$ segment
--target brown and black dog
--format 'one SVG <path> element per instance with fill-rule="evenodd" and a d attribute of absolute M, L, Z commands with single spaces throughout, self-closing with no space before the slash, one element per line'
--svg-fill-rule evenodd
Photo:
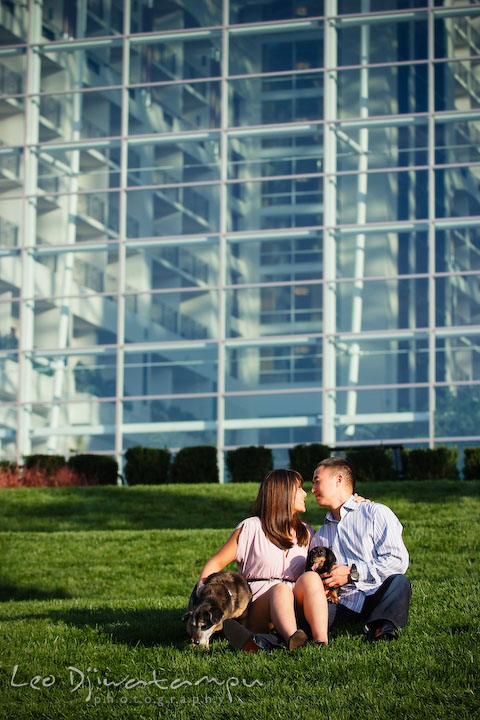
<path fill-rule="evenodd" d="M 336 563 L 336 557 L 331 549 L 323 546 L 319 546 L 311 549 L 308 554 L 305 567 L 305 571 L 315 571 L 320 575 L 323 573 L 330 573 L 334 564 Z M 335 604 L 338 604 L 338 595 L 336 589 L 331 589 L 328 598 L 328 600 Z"/>
<path fill-rule="evenodd" d="M 181 619 L 187 623 L 187 631 L 191 643 L 202 646 L 208 649 L 211 636 L 222 629 L 224 620 L 228 618 L 235 618 L 241 622 L 245 619 L 252 594 L 247 581 L 240 573 L 232 571 L 222 571 L 209 575 L 198 591 L 198 585 L 196 585 L 190 597 L 187 611 Z"/>

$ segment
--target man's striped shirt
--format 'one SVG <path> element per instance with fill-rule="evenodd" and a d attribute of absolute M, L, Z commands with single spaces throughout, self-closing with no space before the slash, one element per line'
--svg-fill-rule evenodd
<path fill-rule="evenodd" d="M 336 557 L 336 564 L 351 566 L 354 562 L 359 573 L 359 581 L 342 586 L 339 591 L 339 602 L 355 612 L 361 612 L 366 596 L 374 593 L 391 574 L 404 574 L 408 568 L 409 556 L 402 538 L 403 527 L 396 516 L 387 506 L 372 502 L 356 503 L 352 495 L 340 509 L 340 521 L 335 520 L 329 510 L 324 523 L 315 534 L 309 547 L 322 546 L 331 547 Z"/>

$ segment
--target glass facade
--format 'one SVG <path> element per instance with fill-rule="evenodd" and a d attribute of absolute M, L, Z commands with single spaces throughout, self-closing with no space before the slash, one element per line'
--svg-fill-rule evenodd
<path fill-rule="evenodd" d="M 288 448 L 300 442 L 321 442 L 334 446 L 402 443 L 406 445 L 477 444 L 480 432 L 480 3 L 449 0 L 44 0 L 2 0 L 0 12 L 0 455 L 9 460 L 33 453 L 99 452 L 121 456 L 132 445 L 176 448 L 207 443 L 217 445 L 222 479 L 224 450 L 244 445 L 269 444 L 283 464 Z"/>

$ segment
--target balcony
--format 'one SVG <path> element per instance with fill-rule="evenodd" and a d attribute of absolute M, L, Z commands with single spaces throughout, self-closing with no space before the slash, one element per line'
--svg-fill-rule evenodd
<path fill-rule="evenodd" d="M 189 233 L 201 232 L 210 229 L 209 224 L 210 210 L 209 201 L 197 191 L 189 187 L 173 187 L 155 190 L 154 221 L 154 234 L 163 235 L 168 231 L 165 224 L 166 218 L 180 214 L 183 224 L 182 232 Z"/>
<path fill-rule="evenodd" d="M 18 226 L 14 224 L 2 217 L 0 217 L 0 245 L 3 247 L 16 247 L 18 244 Z"/>
<path fill-rule="evenodd" d="M 0 189 L 0 193 L 6 192 L 21 187 L 22 183 L 20 176 L 20 151 L 16 149 L 11 149 L 5 150 L 1 149 L 3 144 L 0 140 Z"/>
<path fill-rule="evenodd" d="M 102 235 L 107 235 L 111 237 L 117 237 L 118 233 L 118 215 L 114 209 L 115 205 L 113 199 L 107 196 L 111 194 L 98 195 L 86 194 L 78 194 L 77 221 L 77 234 L 81 239 L 85 239 Z"/>
<path fill-rule="evenodd" d="M 21 3 L 3 2 L 0 5 L 0 42 L 2 46 L 19 44 L 25 41 L 27 34 L 27 6 Z"/>
<path fill-rule="evenodd" d="M 40 141 L 46 141 L 60 137 L 62 133 L 60 128 L 62 116 L 62 107 L 60 102 L 55 97 L 49 96 L 41 96 L 39 100 L 40 123 L 39 132 L 39 137 Z"/>
<path fill-rule="evenodd" d="M 0 65 L 0 90 L 3 95 L 19 95 L 22 91 L 22 76 L 1 64 Z M 24 110 L 24 105 L 23 98 L 13 97 L 0 97 L 0 118 L 22 113 Z"/>
<path fill-rule="evenodd" d="M 158 295 L 152 295 L 151 316 L 153 321 L 172 333 L 177 336 L 190 339 L 204 339 L 208 337 L 208 332 L 206 327 L 189 316 L 178 312 L 162 301 Z"/>
<path fill-rule="evenodd" d="M 59 190 L 59 180 L 58 176 L 50 174 L 51 172 L 49 167 L 39 163 L 38 170 L 38 179 L 37 184 L 39 193 L 37 201 L 37 210 L 39 214 L 44 214 L 56 209 L 59 207 L 59 203 L 57 194 Z"/>

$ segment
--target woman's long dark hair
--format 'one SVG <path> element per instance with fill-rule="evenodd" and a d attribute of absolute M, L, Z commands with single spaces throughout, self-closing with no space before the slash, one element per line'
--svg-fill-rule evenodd
<path fill-rule="evenodd" d="M 263 530 L 270 541 L 285 551 L 293 546 L 292 534 L 296 535 L 298 545 L 303 546 L 309 543 L 309 533 L 307 527 L 301 520 L 298 513 L 294 511 L 294 493 L 297 488 L 303 486 L 303 479 L 300 473 L 294 470 L 278 469 L 269 472 L 262 482 L 253 507 L 253 514 L 260 518 Z"/>

